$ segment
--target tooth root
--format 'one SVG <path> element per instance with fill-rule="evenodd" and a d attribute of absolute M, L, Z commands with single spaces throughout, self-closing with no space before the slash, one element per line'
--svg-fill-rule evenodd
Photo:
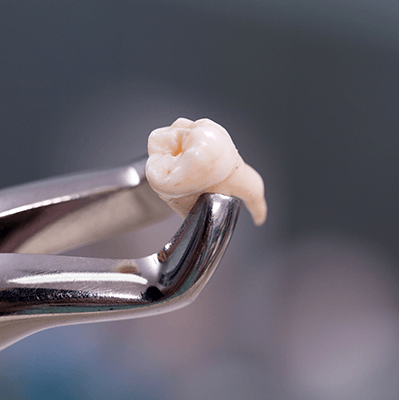
<path fill-rule="evenodd" d="M 202 192 L 198 192 L 184 196 L 173 198 L 165 198 L 160 196 L 173 210 L 183 217 L 186 217 L 198 198 L 203 193 L 217 193 L 240 198 L 244 203 L 251 215 L 253 221 L 256 226 L 260 226 L 265 222 L 267 214 L 267 207 L 264 195 L 264 185 L 261 176 L 250 166 L 243 161 L 240 156 L 240 163 L 236 170 L 227 178 L 223 181 L 210 187 L 206 190 Z"/>
<path fill-rule="evenodd" d="M 237 197 L 243 200 L 244 203 L 251 215 L 253 221 L 256 226 L 260 226 L 265 222 L 267 214 L 267 207 L 264 195 L 264 187 L 263 180 L 257 171 L 243 161 L 240 156 L 241 161 L 238 167 L 226 180 L 215 186 L 214 191 L 218 193 Z"/>

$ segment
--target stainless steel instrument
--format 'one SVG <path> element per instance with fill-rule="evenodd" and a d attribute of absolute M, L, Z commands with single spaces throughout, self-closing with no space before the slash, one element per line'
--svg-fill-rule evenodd
<path fill-rule="evenodd" d="M 147 257 L 135 259 L 105 259 L 64 256 L 53 254 L 90 242 L 106 238 L 116 233 L 154 223 L 170 214 L 170 209 L 150 188 L 145 178 L 145 158 L 127 166 L 119 168 L 71 175 L 0 190 L 0 350 L 33 333 L 52 327 L 74 324 L 135 318 L 164 313 L 186 306 L 195 299 L 210 279 L 224 253 L 234 230 L 240 207 L 240 202 L 237 198 L 216 194 L 202 194 L 178 231 L 162 250 Z"/>

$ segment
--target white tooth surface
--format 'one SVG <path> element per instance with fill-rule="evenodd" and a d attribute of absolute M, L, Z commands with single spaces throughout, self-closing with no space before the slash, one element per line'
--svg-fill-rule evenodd
<path fill-rule="evenodd" d="M 228 133 L 222 126 L 208 119 L 193 121 L 183 118 L 179 118 L 171 126 L 154 130 L 150 135 L 148 141 L 148 152 L 149 156 L 146 166 L 146 173 L 150 186 L 177 212 L 185 216 L 191 208 L 200 194 L 207 192 L 213 192 L 240 197 L 245 203 L 251 214 L 256 225 L 262 224 L 266 217 L 266 205 L 263 194 L 264 190 L 262 178 L 256 171 L 244 163 Z"/>
<path fill-rule="evenodd" d="M 169 127 L 156 129 L 150 135 L 148 142 L 148 151 L 149 157 L 146 168 L 148 179 L 151 185 L 158 193 L 163 195 L 182 196 L 194 192 L 201 191 L 227 178 L 237 164 L 238 153 L 227 131 L 219 125 L 208 119 L 202 119 L 194 122 L 184 118 L 179 118 Z"/>

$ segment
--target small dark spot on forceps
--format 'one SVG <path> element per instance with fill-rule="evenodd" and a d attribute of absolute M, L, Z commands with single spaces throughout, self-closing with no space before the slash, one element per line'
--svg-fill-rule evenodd
<path fill-rule="evenodd" d="M 156 287 L 155 286 L 151 286 L 147 288 L 147 290 L 143 293 L 142 294 L 142 300 L 145 301 L 150 302 L 154 302 L 158 301 L 164 296 L 162 292 Z"/>

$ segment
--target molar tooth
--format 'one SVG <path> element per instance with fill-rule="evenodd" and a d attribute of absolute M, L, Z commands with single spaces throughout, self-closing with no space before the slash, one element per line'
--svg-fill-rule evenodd
<path fill-rule="evenodd" d="M 243 161 L 228 133 L 222 126 L 208 119 L 202 119 L 194 121 L 184 118 L 178 118 L 171 126 L 154 130 L 150 135 L 148 141 L 148 152 L 149 156 L 146 166 L 146 173 L 148 181 L 153 190 L 177 212 L 185 217 L 202 193 L 218 193 L 241 198 L 250 212 L 254 223 L 259 226 L 265 222 L 267 209 L 264 197 L 264 187 L 262 178 L 255 170 Z"/>

